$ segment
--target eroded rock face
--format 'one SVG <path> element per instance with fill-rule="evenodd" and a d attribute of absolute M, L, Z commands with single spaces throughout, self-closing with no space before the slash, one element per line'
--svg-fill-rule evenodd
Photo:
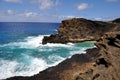
<path fill-rule="evenodd" d="M 62 21 L 62 23 L 58 30 L 58 34 L 54 34 L 48 37 L 44 37 L 43 42 L 43 44 L 50 43 L 60 43 L 75 42 L 85 41 L 92 40 L 97 40 L 107 32 L 114 31 L 119 31 L 120 29 L 120 25 L 112 23 L 99 21 L 93 21 L 81 18 L 73 18 L 75 19 L 67 20 Z"/>
<path fill-rule="evenodd" d="M 97 41 L 96 45 L 100 50 L 98 55 L 96 55 L 98 56 L 94 58 L 97 58 L 92 60 L 94 61 L 90 64 L 94 64 L 92 65 L 87 68 L 89 69 L 84 72 L 80 72 L 79 76 L 77 76 L 76 80 L 119 80 L 120 78 L 120 66 L 119 68 L 120 64 L 120 45 L 119 47 L 120 43 L 120 32 L 110 32 L 112 33 L 107 33 L 107 34 Z"/>
<path fill-rule="evenodd" d="M 98 47 L 96 48 L 86 50 L 87 53 L 85 54 L 78 54 L 74 55 L 69 59 L 67 59 L 61 63 L 56 66 L 52 67 L 49 68 L 43 71 L 38 74 L 31 77 L 15 77 L 7 79 L 8 80 L 119 80 L 120 78 L 120 31 L 116 32 L 113 32 L 107 33 L 97 41 L 95 45 Z"/>

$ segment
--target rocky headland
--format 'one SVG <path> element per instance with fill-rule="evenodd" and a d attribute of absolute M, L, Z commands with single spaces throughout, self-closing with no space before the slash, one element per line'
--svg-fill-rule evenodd
<path fill-rule="evenodd" d="M 95 42 L 96 48 L 88 49 L 86 51 L 86 55 L 85 53 L 81 54 L 76 54 L 72 56 L 73 57 L 67 59 L 55 66 L 49 68 L 41 72 L 39 72 L 39 74 L 29 77 L 21 77 L 23 76 L 12 77 L 5 80 L 119 80 L 120 78 L 120 28 L 119 23 L 118 21 L 113 23 L 113 21 L 109 22 L 93 21 L 88 20 L 84 19 L 74 19 L 70 20 L 67 20 L 63 21 L 59 29 L 58 30 L 58 34 L 51 35 L 50 37 L 45 37 L 43 41 L 43 44 L 45 44 L 49 42 L 56 43 L 54 42 L 60 43 L 75 42 L 90 40 L 96 40 L 96 44 Z M 74 35 L 69 34 L 70 32 L 74 32 Z M 62 29 L 63 25 L 67 25 L 63 28 L 65 29 Z M 82 27 L 78 30 L 77 31 L 78 27 Z M 72 28 L 72 26 L 75 30 L 68 28 Z M 76 35 L 81 35 L 78 37 L 76 37 Z M 66 36 L 71 36 L 70 38 Z M 81 33 L 79 33 L 79 30 L 80 30 Z M 83 22 L 83 23 L 81 22 L 82 20 Z M 77 25 L 80 24 L 80 26 Z M 83 31 L 85 31 L 85 32 L 81 32 Z M 85 34 L 80 34 L 83 33 Z M 82 36 L 85 35 L 84 37 Z M 85 23 L 86 21 L 86 25 Z M 71 27 L 70 25 L 71 23 Z M 70 26 L 67 26 L 68 25 Z M 95 28 L 92 28 L 93 27 Z M 63 32 L 65 33 L 62 33 Z"/>
<path fill-rule="evenodd" d="M 53 34 L 47 37 L 48 36 L 45 36 L 42 43 L 44 44 L 49 43 L 64 43 L 73 42 L 88 41 L 93 40 L 97 40 L 106 33 L 108 32 L 119 31 L 120 31 L 120 24 L 117 23 L 120 23 L 119 18 L 114 20 L 110 22 L 94 21 L 81 18 L 72 18 L 74 19 L 67 20 L 63 20 L 59 28 L 58 27 L 58 32 L 57 34 Z"/>

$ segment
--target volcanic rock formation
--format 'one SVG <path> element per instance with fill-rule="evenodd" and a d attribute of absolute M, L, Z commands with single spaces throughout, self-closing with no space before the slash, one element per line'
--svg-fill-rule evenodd
<path fill-rule="evenodd" d="M 72 18 L 74 19 L 66 20 L 62 21 L 62 23 L 60 27 L 58 28 L 58 32 L 57 34 L 53 34 L 49 36 L 50 37 L 45 36 L 42 43 L 44 44 L 49 43 L 60 43 L 75 42 L 85 41 L 92 40 L 97 40 L 106 33 L 108 32 L 119 31 L 120 31 L 120 24 L 116 24 L 119 22 L 119 19 L 117 19 L 111 22 L 110 22 L 94 21 L 81 18 Z"/>

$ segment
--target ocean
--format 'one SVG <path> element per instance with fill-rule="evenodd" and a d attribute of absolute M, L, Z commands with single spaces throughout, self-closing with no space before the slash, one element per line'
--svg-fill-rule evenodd
<path fill-rule="evenodd" d="M 46 45 L 42 45 L 42 40 L 44 36 L 50 36 L 48 35 L 57 33 L 57 30 L 60 25 L 60 23 L 47 23 L 29 22 L 0 22 L 0 79 L 4 79 L 15 76 L 31 76 L 36 74 L 43 70 L 44 70 L 49 67 L 57 65 L 59 63 L 67 58 L 70 58 L 72 55 L 77 54 L 85 53 L 85 51 L 86 49 L 95 47 L 93 42 L 90 41 L 77 43 L 59 44 L 47 43 Z"/>

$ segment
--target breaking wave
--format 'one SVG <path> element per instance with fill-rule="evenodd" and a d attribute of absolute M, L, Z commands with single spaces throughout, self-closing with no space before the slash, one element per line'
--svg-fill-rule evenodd
<path fill-rule="evenodd" d="M 3 79 L 8 78 L 14 76 L 31 76 L 35 74 L 39 73 L 39 71 L 45 70 L 47 68 L 51 66 L 57 65 L 59 63 L 67 58 L 68 58 L 73 55 L 77 53 L 79 54 L 84 52 L 85 49 L 94 47 L 93 43 L 89 42 L 80 44 L 82 43 L 75 44 L 71 43 L 65 44 L 57 44 L 49 43 L 45 45 L 42 45 L 42 40 L 44 35 L 41 35 L 37 36 L 31 36 L 26 38 L 21 41 L 17 42 L 13 42 L 6 44 L 0 45 L 0 79 Z M 88 45 L 86 46 L 82 46 L 86 44 Z M 47 34 L 46 36 L 48 36 Z"/>

